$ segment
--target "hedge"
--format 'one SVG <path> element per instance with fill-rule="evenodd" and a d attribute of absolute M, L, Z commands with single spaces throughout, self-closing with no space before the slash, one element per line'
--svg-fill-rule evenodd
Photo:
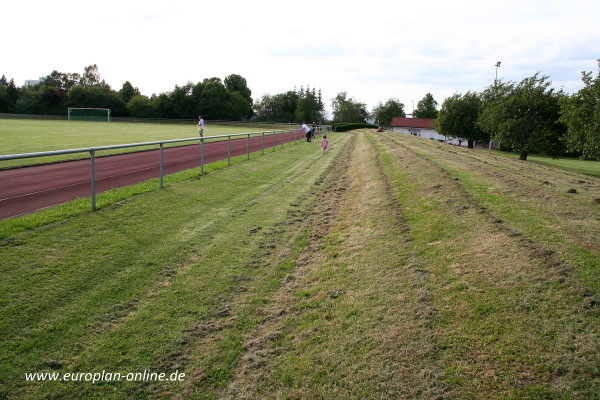
<path fill-rule="evenodd" d="M 332 127 L 335 132 L 342 132 L 351 130 L 355 129 L 359 129 L 372 128 L 377 129 L 378 127 L 377 125 L 365 123 L 340 123 L 338 124 L 333 124 Z"/>

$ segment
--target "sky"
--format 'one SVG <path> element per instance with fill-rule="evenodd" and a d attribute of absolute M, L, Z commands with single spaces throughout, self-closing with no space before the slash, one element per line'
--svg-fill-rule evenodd
<path fill-rule="evenodd" d="M 42 1 L 21 0 L 5 2 L 2 7 L 0 73 L 21 87 L 26 80 L 48 75 L 54 70 L 82 74 L 86 66 L 96 64 L 101 77 L 116 91 L 128 80 L 145 95 L 164 93 L 188 82 L 196 83 L 208 78 L 238 74 L 246 79 L 255 101 L 265 94 L 275 94 L 305 87 L 320 89 L 329 112 L 332 99 L 340 92 L 366 105 L 368 110 L 391 98 L 400 100 L 409 114 L 426 93 L 431 93 L 439 104 L 455 93 L 480 92 L 493 83 L 497 73 L 500 80 L 517 82 L 538 72 L 549 77 L 553 87 L 573 93 L 582 88 L 581 71 L 597 72 L 600 55 L 600 3 L 596 0 L 480 0 L 354 1 L 306 0 L 293 2 L 265 0 L 224 0 L 202 1 L 168 0 Z"/>

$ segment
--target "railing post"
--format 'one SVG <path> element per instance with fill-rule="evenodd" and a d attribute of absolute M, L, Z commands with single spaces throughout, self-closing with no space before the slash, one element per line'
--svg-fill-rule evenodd
<path fill-rule="evenodd" d="M 275 150 L 275 132 L 273 132 L 272 135 L 272 148 L 274 152 Z"/>
<path fill-rule="evenodd" d="M 265 136 L 264 138 L 265 132 L 262 132 L 262 145 L 261 149 L 263 156 L 264 154 L 265 142 L 264 142 L 265 140 Z"/>
<path fill-rule="evenodd" d="M 205 139 L 201 138 L 201 175 L 205 174 L 204 173 L 204 140 Z"/>
<path fill-rule="evenodd" d="M 231 136 L 228 136 L 228 156 L 227 161 L 228 159 L 228 165 L 230 165 L 231 151 Z"/>
<path fill-rule="evenodd" d="M 162 143 L 160 143 L 160 188 L 163 189 L 164 187 L 164 182 L 163 178 L 164 174 L 163 166 L 164 158 L 163 154 L 164 150 L 164 144 Z"/>
<path fill-rule="evenodd" d="M 96 209 L 96 198 L 95 165 L 95 150 L 90 150 L 91 164 L 91 194 L 92 210 L 95 211 Z"/>
<path fill-rule="evenodd" d="M 250 157 L 250 134 L 248 134 L 247 139 L 247 159 L 251 158 Z"/>
<path fill-rule="evenodd" d="M 284 141 L 285 131 L 281 131 L 282 138 L 282 142 L 281 143 L 283 149 L 284 146 Z"/>

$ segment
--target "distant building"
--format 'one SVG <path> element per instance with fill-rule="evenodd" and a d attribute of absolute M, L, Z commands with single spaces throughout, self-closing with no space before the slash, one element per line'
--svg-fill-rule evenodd
<path fill-rule="evenodd" d="M 391 124 L 392 130 L 396 132 L 400 132 L 431 139 L 447 143 L 458 144 L 458 140 L 447 138 L 436 131 L 433 123 L 434 119 L 426 118 L 415 118 L 393 117 Z"/>
<path fill-rule="evenodd" d="M 39 77 L 39 79 L 37 80 L 25 80 L 25 82 L 24 86 L 33 86 L 38 84 L 45 80 L 45 77 Z"/>

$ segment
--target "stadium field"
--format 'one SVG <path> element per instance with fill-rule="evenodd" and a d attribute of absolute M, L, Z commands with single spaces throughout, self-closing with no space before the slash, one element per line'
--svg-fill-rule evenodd
<path fill-rule="evenodd" d="M 193 138 L 198 136 L 196 125 L 192 124 L 127 123 L 113 123 L 70 121 L 53 121 L 0 119 L 0 155 L 31 153 L 69 149 L 84 148 L 177 139 Z M 213 125 L 207 124 L 205 128 L 205 136 L 214 136 L 239 133 L 256 132 L 267 130 L 244 125 L 230 126 Z M 49 158 L 45 157 L 31 159 L 7 161 L 0 161 L 0 168 L 84 158 L 89 155 L 82 153 Z M 145 150 L 144 146 L 139 148 L 125 149 L 103 152 L 102 155 Z"/>

